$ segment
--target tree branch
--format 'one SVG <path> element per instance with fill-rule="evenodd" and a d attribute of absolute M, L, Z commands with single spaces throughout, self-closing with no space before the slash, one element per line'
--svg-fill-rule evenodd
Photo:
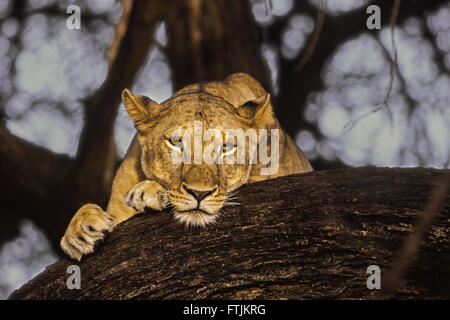
<path fill-rule="evenodd" d="M 413 225 L 428 199 L 435 181 L 450 171 L 418 168 L 410 169 L 364 167 L 331 171 L 322 171 L 273 179 L 243 186 L 238 193 L 240 206 L 228 207 L 218 223 L 205 229 L 186 229 L 177 223 L 167 211 L 136 216 L 120 225 L 95 252 L 80 263 L 64 258 L 12 294 L 11 299 L 239 299 L 372 298 L 377 294 L 366 287 L 368 265 L 378 265 L 383 273 L 390 268 L 403 239 L 409 235 Z M 402 288 L 394 294 L 395 298 L 450 298 L 450 197 L 447 196 L 442 209 L 420 251 L 415 265 Z M 70 290 L 66 288 L 67 266 L 77 263 L 81 269 L 81 290 Z"/>
<path fill-rule="evenodd" d="M 7 129 L 4 122 L 0 121 L 0 190 L 3 190 L 0 194 L 0 244 L 16 235 L 18 223 L 24 218 L 30 219 L 48 234 L 52 234 L 52 230 L 57 226 L 51 221 L 58 221 L 58 216 L 52 219 L 50 207 L 59 194 L 58 189 L 73 167 L 73 161 L 66 156 L 55 154 L 44 148 L 35 145 L 11 134 Z"/>
<path fill-rule="evenodd" d="M 325 13 L 320 10 L 317 12 L 317 16 L 315 22 L 315 28 L 313 34 L 312 34 L 308 43 L 305 48 L 304 52 L 295 67 L 295 72 L 300 72 L 303 67 L 307 64 L 313 54 L 319 40 L 323 25 L 325 17 Z"/>
<path fill-rule="evenodd" d="M 394 292 L 400 286 L 402 279 L 407 271 L 413 263 L 413 259 L 416 257 L 417 253 L 431 228 L 433 221 L 440 212 L 442 211 L 444 204 L 450 193 L 450 174 L 446 174 L 439 182 L 432 192 L 431 199 L 417 221 L 417 224 L 414 231 L 410 237 L 406 239 L 396 259 L 392 270 L 385 281 L 385 286 L 388 292 Z"/>

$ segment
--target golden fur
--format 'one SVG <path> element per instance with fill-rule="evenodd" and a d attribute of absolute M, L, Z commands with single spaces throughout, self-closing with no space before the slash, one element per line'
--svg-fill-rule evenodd
<path fill-rule="evenodd" d="M 71 221 L 61 241 L 61 247 L 70 257 L 79 260 L 85 255 L 93 252 L 96 241 L 103 239 L 104 233 L 112 231 L 115 225 L 148 208 L 159 211 L 170 206 L 176 219 L 184 224 L 203 226 L 214 221 L 223 207 L 230 204 L 230 193 L 246 183 L 285 175 L 312 171 L 312 167 L 302 152 L 280 126 L 273 113 L 269 95 L 255 79 L 246 74 L 238 73 L 230 76 L 221 82 L 212 82 L 190 85 L 175 93 L 173 97 L 161 104 L 155 102 L 146 97 L 132 94 L 128 89 L 122 92 L 122 100 L 137 129 L 137 133 L 114 179 L 110 201 L 105 212 L 97 205 L 87 204 L 80 208 Z M 223 163 L 175 164 L 171 157 L 172 153 L 178 147 L 170 139 L 172 132 L 179 127 L 192 132 L 192 123 L 197 120 L 203 124 L 202 129 L 214 128 L 222 131 L 226 129 L 279 129 L 279 167 L 276 173 L 262 176 L 261 171 L 268 164 L 231 164 Z"/>

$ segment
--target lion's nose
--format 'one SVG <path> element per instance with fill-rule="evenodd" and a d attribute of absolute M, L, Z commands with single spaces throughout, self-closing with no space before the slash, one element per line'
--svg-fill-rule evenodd
<path fill-rule="evenodd" d="M 186 192 L 190 194 L 199 202 L 205 198 L 213 193 L 217 188 L 217 187 L 212 188 L 214 189 L 208 190 L 197 190 L 190 188 L 183 183 L 183 185 L 182 185 Z"/>

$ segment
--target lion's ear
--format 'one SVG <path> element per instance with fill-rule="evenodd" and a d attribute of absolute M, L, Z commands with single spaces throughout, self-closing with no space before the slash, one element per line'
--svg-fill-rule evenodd
<path fill-rule="evenodd" d="M 270 99 L 270 93 L 266 93 L 261 96 L 253 100 L 251 100 L 245 103 L 237 109 L 239 115 L 247 119 L 251 120 L 254 124 L 258 124 L 262 125 L 267 124 L 273 122 L 273 114 L 272 105 Z"/>
<path fill-rule="evenodd" d="M 127 111 L 129 115 L 132 119 L 137 129 L 143 131 L 148 123 L 152 118 L 153 113 L 159 108 L 159 104 L 147 97 L 142 95 L 134 95 L 129 89 L 124 89 L 122 92 L 122 100 Z"/>

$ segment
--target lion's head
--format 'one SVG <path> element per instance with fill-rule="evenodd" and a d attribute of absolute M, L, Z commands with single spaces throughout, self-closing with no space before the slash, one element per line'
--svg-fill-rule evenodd
<path fill-rule="evenodd" d="M 231 204 L 233 191 L 248 181 L 252 163 L 252 143 L 247 135 L 244 149 L 238 143 L 237 138 L 228 133 L 234 131 L 247 133 L 252 128 L 258 135 L 258 129 L 275 127 L 275 121 L 269 95 L 259 86 L 257 90 L 239 91 L 232 92 L 232 85 L 236 86 L 236 80 L 230 85 L 229 76 L 228 81 L 193 85 L 177 92 L 173 97 L 161 104 L 156 103 L 147 97 L 133 94 L 128 90 L 123 90 L 122 97 L 125 106 L 137 129 L 137 138 L 141 146 L 141 167 L 147 179 L 156 181 L 168 191 L 170 201 L 176 219 L 189 225 L 204 225 L 214 221 L 224 206 Z M 245 77 L 249 77 L 254 85 L 257 81 L 247 75 L 238 74 L 233 77 Z"/>

